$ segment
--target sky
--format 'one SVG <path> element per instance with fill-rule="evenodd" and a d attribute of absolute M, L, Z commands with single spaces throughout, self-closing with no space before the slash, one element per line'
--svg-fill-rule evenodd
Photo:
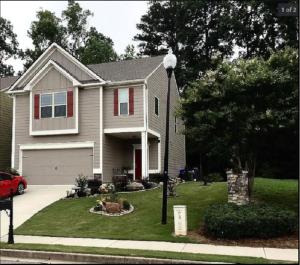
<path fill-rule="evenodd" d="M 133 44 L 137 47 L 137 43 L 132 40 L 134 36 L 138 32 L 135 25 L 140 22 L 141 16 L 147 12 L 147 1 L 79 1 L 80 4 L 83 9 L 89 9 L 93 12 L 94 16 L 89 19 L 89 26 L 93 26 L 96 27 L 98 31 L 109 37 L 113 40 L 115 49 L 118 54 L 123 53 L 125 48 L 128 44 Z M 30 27 L 31 22 L 36 19 L 36 12 L 41 9 L 47 9 L 56 14 L 56 16 L 61 17 L 61 13 L 67 6 L 67 1 L 0 1 L 1 7 L 1 16 L 12 22 L 14 33 L 17 33 L 17 39 L 19 43 L 19 49 L 33 48 L 31 40 L 27 35 L 27 32 Z M 13 65 L 16 73 L 23 68 L 23 62 L 18 59 L 11 59 L 6 62 Z"/>

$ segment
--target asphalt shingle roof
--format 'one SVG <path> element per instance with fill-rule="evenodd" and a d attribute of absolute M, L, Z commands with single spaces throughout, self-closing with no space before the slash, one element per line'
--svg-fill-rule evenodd
<path fill-rule="evenodd" d="M 121 61 L 97 64 L 88 65 L 86 66 L 102 78 L 107 81 L 122 81 L 140 79 L 145 79 L 163 60 L 163 56 L 156 56 L 154 57 L 147 57 L 135 59 Z"/>
<path fill-rule="evenodd" d="M 11 86 L 19 77 L 17 76 L 10 76 L 6 77 L 0 78 L 0 90 L 5 89 Z"/>

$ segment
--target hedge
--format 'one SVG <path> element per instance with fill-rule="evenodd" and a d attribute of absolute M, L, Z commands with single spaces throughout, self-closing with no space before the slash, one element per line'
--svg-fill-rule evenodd
<path fill-rule="evenodd" d="M 211 236 L 219 238 L 235 239 L 246 238 L 269 238 L 291 234 L 298 230 L 298 218 L 297 214 L 291 211 L 267 205 L 250 204 L 248 205 L 238 206 L 234 204 L 228 203 L 229 204 L 211 205 L 206 211 L 204 215 L 204 228 L 206 233 Z"/>

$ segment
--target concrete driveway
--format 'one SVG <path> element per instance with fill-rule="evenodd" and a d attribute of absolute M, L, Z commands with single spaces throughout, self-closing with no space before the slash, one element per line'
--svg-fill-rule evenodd
<path fill-rule="evenodd" d="M 47 206 L 60 199 L 66 196 L 66 191 L 71 188 L 71 186 L 59 185 L 29 185 L 27 189 L 23 195 L 14 197 L 14 228 L 17 228 L 34 215 Z M 0 237 L 4 241 L 8 233 L 9 218 L 5 212 L 1 210 L 0 215 L 1 226 L 0 229 Z"/>

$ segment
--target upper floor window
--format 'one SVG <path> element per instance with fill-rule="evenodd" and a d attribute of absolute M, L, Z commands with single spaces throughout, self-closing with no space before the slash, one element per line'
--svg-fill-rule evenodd
<path fill-rule="evenodd" d="M 54 94 L 54 117 L 65 117 L 66 115 L 66 104 L 67 106 L 66 97 L 66 92 L 59 92 Z"/>
<path fill-rule="evenodd" d="M 52 94 L 42 94 L 41 97 L 41 118 L 48 118 L 52 117 L 52 104 L 53 106 L 52 98 Z"/>
<path fill-rule="evenodd" d="M 155 97 L 155 113 L 158 117 L 159 115 L 159 98 Z"/>
<path fill-rule="evenodd" d="M 128 88 L 121 88 L 123 89 L 119 89 L 118 92 L 119 110 L 119 114 L 122 115 L 128 115 L 129 111 L 129 92 Z"/>
<path fill-rule="evenodd" d="M 56 92 L 58 93 L 45 94 L 41 94 L 41 105 L 40 103 L 41 108 L 40 112 L 41 114 L 41 118 L 63 117 L 66 117 L 67 103 L 67 101 L 66 92 Z"/>

